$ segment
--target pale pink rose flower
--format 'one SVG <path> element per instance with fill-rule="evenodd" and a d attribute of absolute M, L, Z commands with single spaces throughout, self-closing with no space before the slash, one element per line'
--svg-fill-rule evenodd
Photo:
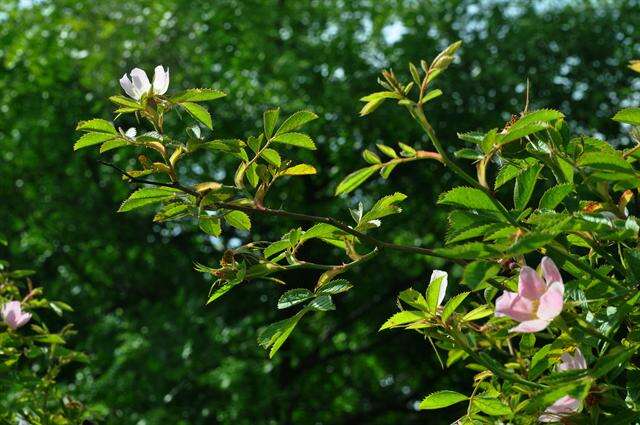
<path fill-rule="evenodd" d="M 130 78 L 125 73 L 119 81 L 122 88 L 128 96 L 136 100 L 140 100 L 145 94 L 152 93 L 156 95 L 161 95 L 167 92 L 169 81 L 169 70 L 165 70 L 160 64 L 154 69 L 154 74 L 153 85 L 150 81 L 145 71 L 139 68 L 132 69 L 130 73 Z"/>
<path fill-rule="evenodd" d="M 0 312 L 1 315 L 6 324 L 13 330 L 23 326 L 28 323 L 32 316 L 30 313 L 26 313 L 22 311 L 21 305 L 19 301 L 11 301 L 5 304 L 4 304 Z"/>
<path fill-rule="evenodd" d="M 518 293 L 506 291 L 495 301 L 495 317 L 507 316 L 521 323 L 509 332 L 530 333 L 537 332 L 546 328 L 552 320 L 560 314 L 563 307 L 564 285 L 559 270 L 549 257 L 544 257 L 541 262 L 544 280 L 537 274 L 535 270 L 527 266 L 521 268 L 519 279 Z"/>
<path fill-rule="evenodd" d="M 554 402 L 551 406 L 547 407 L 542 415 L 538 418 L 540 422 L 560 422 L 564 416 L 568 416 L 580 410 L 581 408 L 581 401 L 572 397 L 567 395 L 562 397 Z M 580 350 L 576 348 L 574 355 L 565 352 L 561 357 L 561 362 L 557 365 L 556 370 L 560 372 L 563 371 L 579 369 L 587 369 L 586 361 Z"/>

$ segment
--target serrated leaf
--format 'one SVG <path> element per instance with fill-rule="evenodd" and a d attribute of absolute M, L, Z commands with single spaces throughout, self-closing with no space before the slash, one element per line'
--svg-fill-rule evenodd
<path fill-rule="evenodd" d="M 550 188 L 544 193 L 540 200 L 539 205 L 539 209 L 555 209 L 564 199 L 567 196 L 573 191 L 573 185 L 569 183 L 560 184 Z"/>
<path fill-rule="evenodd" d="M 360 221 L 367 224 L 369 221 L 382 218 L 392 214 L 400 213 L 402 209 L 394 204 L 398 203 L 406 199 L 407 195 L 397 192 L 395 193 L 384 197 L 377 201 L 368 212 L 364 214 Z"/>
<path fill-rule="evenodd" d="M 439 305 L 440 293 L 441 293 L 441 289 L 445 284 L 444 290 L 446 290 L 446 275 L 442 275 L 432 280 L 428 285 L 426 293 L 426 305 L 429 312 L 435 313 Z"/>
<path fill-rule="evenodd" d="M 194 118 L 211 130 L 213 125 L 211 117 L 207 109 L 200 105 L 196 103 L 188 102 L 183 102 L 179 104 Z"/>
<path fill-rule="evenodd" d="M 448 247 L 434 249 L 434 252 L 439 255 L 449 259 L 463 259 L 472 260 L 490 258 L 496 258 L 500 256 L 500 251 L 490 245 L 480 242 L 471 242 L 465 244 L 448 246 Z"/>
<path fill-rule="evenodd" d="M 125 140 L 120 138 L 116 138 L 116 139 L 109 140 L 103 143 L 100 147 L 99 152 L 102 153 L 115 149 L 129 145 L 129 142 Z"/>
<path fill-rule="evenodd" d="M 260 156 L 264 159 L 269 163 L 277 167 L 280 167 L 281 163 L 281 158 L 279 154 L 276 150 L 269 148 L 267 148 L 262 150 Z"/>
<path fill-rule="evenodd" d="M 285 120 L 275 134 L 277 135 L 290 132 L 299 128 L 305 124 L 309 122 L 318 118 L 316 114 L 310 111 L 305 110 L 294 113 Z"/>
<path fill-rule="evenodd" d="M 113 124 L 108 121 L 101 119 L 93 119 L 85 121 L 80 121 L 75 129 L 88 132 L 92 132 L 107 133 L 116 135 L 118 134 Z"/>
<path fill-rule="evenodd" d="M 453 391 L 448 390 L 444 390 L 433 393 L 423 399 L 419 406 L 419 410 L 434 409 L 438 409 L 450 406 L 459 402 L 468 400 L 468 397 L 460 393 Z"/>
<path fill-rule="evenodd" d="M 538 176 L 543 166 L 536 164 L 525 170 L 516 177 L 516 182 L 514 190 L 514 205 L 517 210 L 523 210 L 525 209 L 533 193 Z"/>
<path fill-rule="evenodd" d="M 207 88 L 195 88 L 193 89 L 189 89 L 184 92 L 177 95 L 171 98 L 170 97 L 170 101 L 175 103 L 190 102 L 208 101 L 217 99 L 226 96 L 226 93 L 222 92 L 223 91 Z"/>
<path fill-rule="evenodd" d="M 419 311 L 414 311 L 407 310 L 396 313 L 383 324 L 379 329 L 379 331 L 395 327 L 404 325 L 425 319 L 425 314 Z"/>
<path fill-rule="evenodd" d="M 474 290 L 480 287 L 486 280 L 495 276 L 499 273 L 501 269 L 500 265 L 493 262 L 475 261 L 466 266 L 463 273 L 463 283 Z"/>
<path fill-rule="evenodd" d="M 248 231 L 251 227 L 251 222 L 249 216 L 245 213 L 241 211 L 230 211 L 223 216 L 225 220 L 229 225 L 238 229 Z"/>
<path fill-rule="evenodd" d="M 221 228 L 220 219 L 216 217 L 201 217 L 199 223 L 199 227 L 206 233 L 210 235 L 218 237 L 221 233 Z"/>
<path fill-rule="evenodd" d="M 475 397 L 472 402 L 472 405 L 484 413 L 491 416 L 499 416 L 512 415 L 513 413 L 511 409 L 507 405 L 503 403 L 499 400 L 494 398 L 482 397 Z"/>
<path fill-rule="evenodd" d="M 97 132 L 91 132 L 85 134 L 78 139 L 75 143 L 73 147 L 74 151 L 80 149 L 98 144 L 100 144 L 113 139 L 118 136 L 109 133 Z"/>
<path fill-rule="evenodd" d="M 317 291 L 319 294 L 323 294 L 334 295 L 340 293 L 345 292 L 349 290 L 354 286 L 350 282 L 345 279 L 338 279 L 323 284 Z"/>
<path fill-rule="evenodd" d="M 482 305 L 470 311 L 463 316 L 461 320 L 463 321 L 471 321 L 480 319 L 494 314 L 493 308 L 487 305 Z"/>
<path fill-rule="evenodd" d="M 124 106 L 135 111 L 136 110 L 140 110 L 145 108 L 141 105 L 141 104 L 134 100 L 126 97 L 125 96 L 117 95 L 118 96 L 113 96 L 109 97 L 109 100 L 118 105 Z"/>
<path fill-rule="evenodd" d="M 281 173 L 284 175 L 312 175 L 317 173 L 317 170 L 312 165 L 306 164 L 299 164 L 292 167 L 286 169 Z"/>
<path fill-rule="evenodd" d="M 128 199 L 124 201 L 118 211 L 119 212 L 126 212 L 151 204 L 171 199 L 181 193 L 179 190 L 170 188 L 156 187 L 154 188 L 141 188 L 132 193 Z"/>
<path fill-rule="evenodd" d="M 263 252 L 264 258 L 268 258 L 291 247 L 291 243 L 290 243 L 289 239 L 285 239 L 271 243 Z"/>
<path fill-rule="evenodd" d="M 307 149 L 314 150 L 316 149 L 315 143 L 313 141 L 308 135 L 301 133 L 291 132 L 286 133 L 278 134 L 271 139 L 275 142 L 291 145 Z"/>
<path fill-rule="evenodd" d="M 469 292 L 463 292 L 451 298 L 445 305 L 442 311 L 441 317 L 443 321 L 446 321 L 455 311 L 459 306 L 466 298 L 469 294 Z"/>
<path fill-rule="evenodd" d="M 335 310 L 335 306 L 330 296 L 325 294 L 318 297 L 311 301 L 308 305 L 311 308 L 318 311 L 324 311 Z"/>
<path fill-rule="evenodd" d="M 289 290 L 283 294 L 279 299 L 277 305 L 278 309 L 285 309 L 292 306 L 299 304 L 308 300 L 314 297 L 314 294 L 310 290 L 303 288 L 297 288 Z"/>
<path fill-rule="evenodd" d="M 636 126 L 640 126 L 640 108 L 626 108 L 616 113 L 612 119 L 616 121 Z"/>
<path fill-rule="evenodd" d="M 302 310 L 292 317 L 272 324 L 263 329 L 260 333 L 258 339 L 258 343 L 266 349 L 270 349 L 269 353 L 269 357 L 272 358 L 289 336 L 297 324 L 304 314 L 306 310 Z"/>
<path fill-rule="evenodd" d="M 278 107 L 274 109 L 266 110 L 263 115 L 264 129 L 265 137 L 269 139 L 272 135 L 279 116 L 280 109 Z"/>
<path fill-rule="evenodd" d="M 467 187 L 457 187 L 441 195 L 437 203 L 442 204 L 451 205 L 464 208 L 480 210 L 499 211 L 497 207 L 493 203 L 489 195 L 483 191 L 479 189 Z"/>
<path fill-rule="evenodd" d="M 457 133 L 458 138 L 464 141 L 480 145 L 481 144 L 482 144 L 486 136 L 486 133 L 481 132 L 477 131 L 470 131 L 472 132 L 461 133 Z"/>
<path fill-rule="evenodd" d="M 338 185 L 336 189 L 335 195 L 345 194 L 351 192 L 363 183 L 377 171 L 381 168 L 380 165 L 372 165 L 372 166 L 355 171 L 345 177 Z"/>

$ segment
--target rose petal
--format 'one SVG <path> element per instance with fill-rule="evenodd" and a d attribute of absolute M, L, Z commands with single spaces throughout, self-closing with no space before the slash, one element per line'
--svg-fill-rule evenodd
<path fill-rule="evenodd" d="M 166 72 L 165 72 L 163 67 L 159 64 L 154 71 L 153 86 L 153 90 L 154 94 L 161 95 L 167 91 L 169 83 L 169 73 L 168 68 Z"/>
<path fill-rule="evenodd" d="M 559 270 L 551 258 L 545 256 L 541 261 L 541 266 L 546 283 L 550 285 L 555 282 L 563 283 L 562 277 Z"/>
<path fill-rule="evenodd" d="M 579 400 L 567 395 L 560 398 L 545 410 L 545 412 L 538 418 L 540 422 L 559 422 L 564 417 L 572 414 L 580 410 L 581 402 Z"/>
<path fill-rule="evenodd" d="M 564 288 L 562 282 L 554 282 L 549 287 L 547 291 L 542 295 L 537 312 L 537 316 L 541 319 L 551 321 L 560 314 L 563 308 L 563 300 Z"/>
<path fill-rule="evenodd" d="M 562 371 L 578 369 L 586 369 L 586 361 L 583 355 L 577 347 L 573 356 L 569 353 L 563 353 L 560 359 L 561 362 L 556 366 L 557 371 Z"/>
<path fill-rule="evenodd" d="M 509 330 L 509 332 L 522 333 L 532 333 L 540 331 L 544 329 L 549 325 L 549 321 L 538 319 L 534 319 L 536 320 L 531 320 L 525 321 L 521 323 L 517 326 Z"/>
<path fill-rule="evenodd" d="M 533 269 L 525 265 L 520 271 L 518 291 L 520 295 L 531 300 L 537 300 L 544 294 L 547 288 L 545 284 Z"/>
<path fill-rule="evenodd" d="M 496 300 L 496 316 L 500 317 L 506 315 L 517 321 L 521 322 L 536 319 L 534 302 L 530 300 L 512 292 L 504 291 L 503 295 Z"/>
<path fill-rule="evenodd" d="M 22 327 L 23 326 L 27 323 L 28 323 L 32 316 L 30 313 L 24 313 L 17 319 L 16 324 L 16 328 Z"/>
<path fill-rule="evenodd" d="M 438 306 L 442 304 L 445 296 L 448 283 L 448 276 L 447 272 L 440 270 L 434 270 L 430 278 L 430 283 L 439 278 L 442 278 L 440 285 L 438 299 Z"/>
<path fill-rule="evenodd" d="M 136 100 L 139 100 L 140 96 L 139 95 L 136 91 L 132 83 L 125 73 L 121 79 L 119 81 L 121 86 L 127 95 L 132 98 Z"/>
<path fill-rule="evenodd" d="M 144 70 L 138 68 L 134 68 L 130 73 L 132 80 L 134 86 L 139 96 L 140 97 L 151 89 L 151 84 Z"/>

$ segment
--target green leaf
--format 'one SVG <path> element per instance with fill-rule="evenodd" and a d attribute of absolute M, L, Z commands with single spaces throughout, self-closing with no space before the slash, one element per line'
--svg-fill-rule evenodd
<path fill-rule="evenodd" d="M 179 104 L 194 118 L 198 121 L 205 125 L 207 128 L 212 129 L 212 120 L 210 115 L 207 109 L 195 103 L 188 102 L 184 102 Z"/>
<path fill-rule="evenodd" d="M 190 206 L 185 204 L 174 204 L 165 205 L 161 210 L 157 212 L 153 219 L 156 222 L 160 222 L 177 219 L 187 216 L 189 214 Z"/>
<path fill-rule="evenodd" d="M 201 217 L 199 222 L 199 226 L 204 232 L 208 234 L 216 237 L 221 235 L 221 228 L 220 219 L 216 217 Z"/>
<path fill-rule="evenodd" d="M 355 171 L 345 177 L 338 185 L 336 189 L 335 195 L 345 194 L 351 192 L 363 183 L 377 171 L 381 168 L 379 165 L 372 165 L 372 166 Z"/>
<path fill-rule="evenodd" d="M 303 288 L 298 288 L 289 290 L 282 295 L 279 299 L 277 305 L 278 309 L 285 309 L 292 306 L 296 305 L 314 297 L 313 293 L 307 289 Z"/>
<path fill-rule="evenodd" d="M 395 99 L 400 99 L 401 97 L 400 95 L 394 92 L 390 91 L 383 91 L 379 92 L 376 92 L 361 98 L 360 101 L 367 102 L 377 101 L 386 99 L 390 98 Z"/>
<path fill-rule="evenodd" d="M 365 149 L 362 153 L 363 159 L 370 164 L 380 164 L 381 160 L 379 156 L 373 152 L 367 149 Z"/>
<path fill-rule="evenodd" d="M 384 102 L 385 98 L 379 98 L 381 99 L 372 100 L 365 104 L 359 113 L 361 117 L 369 114 L 373 112 Z"/>
<path fill-rule="evenodd" d="M 125 97 L 126 96 L 116 95 L 118 96 L 113 96 L 109 97 L 109 100 L 116 104 L 136 110 L 139 110 L 144 109 L 143 105 L 136 101 L 132 99 Z"/>
<path fill-rule="evenodd" d="M 251 227 L 251 222 L 249 216 L 245 213 L 241 211 L 230 211 L 223 216 L 225 220 L 229 225 L 238 229 L 248 231 Z"/>
<path fill-rule="evenodd" d="M 450 406 L 459 402 L 463 401 L 468 400 L 468 397 L 460 393 L 453 391 L 448 390 L 444 390 L 433 393 L 426 397 L 420 404 L 418 408 L 421 410 L 430 409 L 438 409 Z"/>
<path fill-rule="evenodd" d="M 184 92 L 170 98 L 170 101 L 175 103 L 190 102 L 208 101 L 217 99 L 226 96 L 226 93 L 218 90 L 207 88 L 196 88 L 194 89 L 189 89 Z"/>
<path fill-rule="evenodd" d="M 264 258 L 268 258 L 291 247 L 291 244 L 288 238 L 284 240 L 276 241 L 269 245 L 263 252 Z"/>
<path fill-rule="evenodd" d="M 503 403 L 499 400 L 494 398 L 482 397 L 475 397 L 472 402 L 473 406 L 486 414 L 492 416 L 497 416 L 512 415 L 513 413 L 511 409 L 507 405 Z"/>
<path fill-rule="evenodd" d="M 119 138 L 115 139 L 114 139 L 104 142 L 100 147 L 99 152 L 102 153 L 125 146 L 129 145 L 129 141 Z"/>
<path fill-rule="evenodd" d="M 440 291 L 445 280 L 445 276 L 440 276 L 430 282 L 427 288 L 426 295 L 426 302 L 427 308 L 431 313 L 435 313 L 439 305 L 438 300 L 439 302 Z"/>
<path fill-rule="evenodd" d="M 269 148 L 265 148 L 267 149 L 263 149 L 260 155 L 263 158 L 269 163 L 277 167 L 280 167 L 281 163 L 281 158 L 279 154 L 276 150 Z"/>
<path fill-rule="evenodd" d="M 323 284 L 317 291 L 319 294 L 323 294 L 334 295 L 340 293 L 345 292 L 349 290 L 354 286 L 350 282 L 345 279 L 337 279 Z"/>
<path fill-rule="evenodd" d="M 317 170 L 312 165 L 306 164 L 299 164 L 292 167 L 286 169 L 281 173 L 284 175 L 312 175 L 317 173 Z"/>
<path fill-rule="evenodd" d="M 514 205 L 517 210 L 524 210 L 526 207 L 533 193 L 538 176 L 543 166 L 536 164 L 525 170 L 516 177 L 516 182 L 514 190 Z"/>
<path fill-rule="evenodd" d="M 334 237 L 337 233 L 342 231 L 332 225 L 324 223 L 318 223 L 313 226 L 304 232 L 300 239 L 301 242 L 308 240 L 312 238 L 317 238 Z"/>
<path fill-rule="evenodd" d="M 294 316 L 272 324 L 263 329 L 258 336 L 258 343 L 266 349 L 270 348 L 269 357 L 272 358 L 289 336 L 297 324 L 304 314 L 306 310 L 302 310 Z"/>
<path fill-rule="evenodd" d="M 614 115 L 613 120 L 624 123 L 629 124 L 636 126 L 640 126 L 640 108 L 627 108 L 620 111 Z"/>
<path fill-rule="evenodd" d="M 324 311 L 335 310 L 335 306 L 330 296 L 330 295 L 323 294 L 311 301 L 308 305 L 311 308 L 318 311 Z"/>
<path fill-rule="evenodd" d="M 381 152 L 393 159 L 398 158 L 398 156 L 394 149 L 386 145 L 382 144 L 376 144 L 376 145 Z"/>
<path fill-rule="evenodd" d="M 419 311 L 414 311 L 407 310 L 396 313 L 390 318 L 380 327 L 379 331 L 400 326 L 415 322 L 421 320 L 425 319 L 425 314 Z"/>
<path fill-rule="evenodd" d="M 599 358 L 591 371 L 591 375 L 595 378 L 601 378 L 614 369 L 621 366 L 637 353 L 640 348 L 640 346 L 637 345 L 629 347 L 618 346 L 613 348 L 605 355 Z"/>
<path fill-rule="evenodd" d="M 116 136 L 112 134 L 108 133 L 96 132 L 90 132 L 92 133 L 87 133 L 80 137 L 76 142 L 73 147 L 74 151 L 90 146 L 98 144 L 114 139 Z"/>
<path fill-rule="evenodd" d="M 488 316 L 494 314 L 494 311 L 492 307 L 488 305 L 482 305 L 477 307 L 466 314 L 462 317 L 461 321 L 471 321 L 480 319 Z"/>
<path fill-rule="evenodd" d="M 305 124 L 309 122 L 318 118 L 316 114 L 310 111 L 305 110 L 294 113 L 285 120 L 275 134 L 278 135 L 290 132 L 299 128 Z"/>
<path fill-rule="evenodd" d="M 463 275 L 463 283 L 473 290 L 477 289 L 487 280 L 497 275 L 501 269 L 500 265 L 494 262 L 474 261 L 465 267 Z"/>
<path fill-rule="evenodd" d="M 500 252 L 494 246 L 480 242 L 471 242 L 466 244 L 456 245 L 443 248 L 438 248 L 434 249 L 435 253 L 445 258 L 454 259 L 466 259 L 471 260 L 500 257 Z"/>
<path fill-rule="evenodd" d="M 463 292 L 451 298 L 446 304 L 443 309 L 441 316 L 442 320 L 445 321 L 451 316 L 459 306 L 466 298 L 469 294 L 469 292 Z"/>
<path fill-rule="evenodd" d="M 539 205 L 539 209 L 555 209 L 564 199 L 567 196 L 573 191 L 573 185 L 569 183 L 563 183 L 550 188 L 544 193 L 540 200 Z"/>
<path fill-rule="evenodd" d="M 60 335 L 56 334 L 47 334 L 45 335 L 36 335 L 34 338 L 36 341 L 47 344 L 56 345 L 63 345 L 66 343 L 65 341 Z"/>
<path fill-rule="evenodd" d="M 508 248 L 506 252 L 511 255 L 522 255 L 536 250 L 548 244 L 556 237 L 552 234 L 537 232 L 531 232 L 533 233 L 528 233 L 521 237 Z"/>
<path fill-rule="evenodd" d="M 393 214 L 400 213 L 402 209 L 394 204 L 404 200 L 408 197 L 404 194 L 397 192 L 393 194 L 386 196 L 377 201 L 368 212 L 364 214 L 360 221 L 364 223 L 384 217 Z"/>
<path fill-rule="evenodd" d="M 435 90 L 431 90 L 425 94 L 422 100 L 424 104 L 425 103 L 438 97 L 442 95 L 444 93 L 439 89 L 433 89 Z"/>
<path fill-rule="evenodd" d="M 272 135 L 279 116 L 280 108 L 276 108 L 274 109 L 266 110 L 263 115 L 264 129 L 265 137 L 270 138 Z"/>
<path fill-rule="evenodd" d="M 312 139 L 308 135 L 300 133 L 290 132 L 288 133 L 278 134 L 271 139 L 275 142 L 291 145 L 307 149 L 313 150 L 317 149 Z"/>
<path fill-rule="evenodd" d="M 132 193 L 128 199 L 123 202 L 118 211 L 119 212 L 126 212 L 151 204 L 171 199 L 175 197 L 182 192 L 176 189 L 170 188 L 157 187 L 153 188 L 141 188 Z"/>
<path fill-rule="evenodd" d="M 570 383 L 550 389 L 546 389 L 540 392 L 540 394 L 530 400 L 526 407 L 526 411 L 531 412 L 537 412 L 549 406 L 562 397 L 568 395 L 579 400 L 583 400 L 587 395 L 592 383 L 592 379 L 583 379 L 579 380 L 576 380 Z"/>
<path fill-rule="evenodd" d="M 91 120 L 79 122 L 76 128 L 78 130 L 89 132 L 109 133 L 110 134 L 116 135 L 118 134 L 113 124 L 105 120 L 101 119 L 91 119 Z"/>
<path fill-rule="evenodd" d="M 457 187 L 447 192 L 443 193 L 440 197 L 438 201 L 439 204 L 453 205 L 458 207 L 478 210 L 499 211 L 497 207 L 493 203 L 489 195 L 483 191 L 479 189 L 467 187 Z"/>

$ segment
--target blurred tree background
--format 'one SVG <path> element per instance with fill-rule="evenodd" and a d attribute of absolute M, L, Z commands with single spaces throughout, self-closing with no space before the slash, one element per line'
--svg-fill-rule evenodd
<path fill-rule="evenodd" d="M 283 185 L 271 203 L 285 202 L 290 210 L 348 218 L 347 201 L 331 196 L 340 178 L 364 164 L 359 152 L 380 142 L 394 144 L 399 141 L 428 149 L 425 139 L 402 110 L 387 105 L 370 119 L 358 118 L 359 98 L 375 90 L 379 70 L 392 66 L 402 76 L 408 62 L 428 59 L 453 40 L 464 40 L 461 57 L 437 84 L 447 94 L 431 105 L 431 121 L 452 150 L 457 146 L 456 132 L 499 127 L 524 107 L 526 79 L 531 81 L 531 108 L 554 107 L 566 114 L 574 127 L 620 144 L 619 125 L 609 119 L 620 106 L 638 102 L 638 81 L 626 67 L 627 60 L 638 58 L 639 1 L 584 1 L 246 0 L 2 0 L 0 8 L 0 229 L 8 238 L 14 266 L 35 268 L 47 293 L 76 307 L 71 317 L 80 333 L 72 345 L 90 354 L 93 362 L 64 376 L 74 394 L 111 424 L 237 424 L 444 423 L 449 414 L 416 411 L 417 402 L 430 392 L 446 388 L 464 390 L 471 372 L 455 367 L 443 371 L 428 342 L 403 332 L 376 333 L 379 325 L 396 310 L 391 297 L 411 285 L 423 291 L 431 270 L 445 264 L 428 258 L 385 254 L 363 274 L 354 271 L 348 276 L 358 287 L 338 300 L 338 310 L 304 321 L 272 361 L 256 343 L 257 329 L 279 318 L 274 307 L 282 289 L 265 282 L 245 285 L 211 306 L 204 306 L 210 282 L 193 268 L 194 261 L 212 265 L 225 246 L 236 246 L 245 233 L 209 240 L 191 223 L 156 226 L 148 214 L 119 215 L 115 211 L 130 189 L 112 170 L 99 165 L 95 151 L 72 153 L 76 122 L 96 115 L 111 119 L 108 96 L 119 92 L 118 79 L 136 65 L 150 71 L 159 63 L 171 68 L 170 91 L 199 86 L 225 89 L 230 96 L 211 105 L 215 137 L 244 137 L 259 128 L 263 110 L 279 104 L 285 115 L 306 107 L 321 116 L 309 130 L 320 148 L 302 159 L 317 166 L 320 174 Z M 389 219 L 403 232 L 379 236 L 393 242 L 437 246 L 443 238 L 445 217 L 433 207 L 437 192 L 452 185 L 452 177 L 436 163 L 421 162 L 397 169 L 388 182 L 373 180 L 356 193 L 356 201 L 370 202 L 372 196 L 401 191 L 409 195 L 404 214 Z M 251 238 L 277 239 L 292 223 L 269 219 L 255 219 Z M 212 155 L 185 173 L 223 178 L 232 168 Z M 298 286 L 312 285 L 314 276 L 303 273 L 286 276 Z M 310 258 L 332 255 L 320 245 L 307 247 Z M 136 123 L 118 122 L 124 128 Z"/>

